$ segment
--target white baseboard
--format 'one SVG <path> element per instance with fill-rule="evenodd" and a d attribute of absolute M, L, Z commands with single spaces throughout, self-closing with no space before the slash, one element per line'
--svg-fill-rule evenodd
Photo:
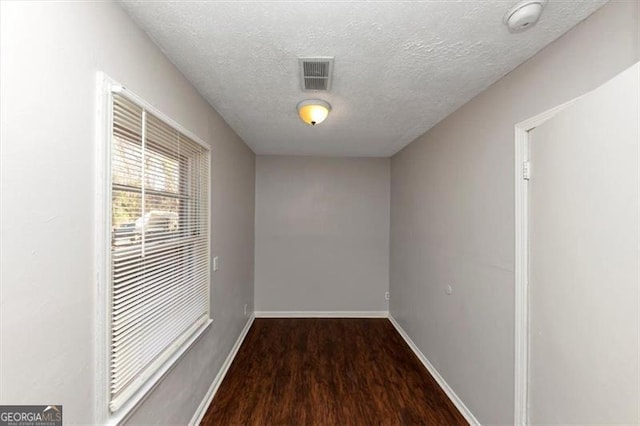
<path fill-rule="evenodd" d="M 200 424 L 219 387 L 227 373 L 236 355 L 255 319 L 255 315 L 251 315 L 244 327 L 226 359 L 220 369 L 189 423 L 190 426 L 196 426 Z"/>
<path fill-rule="evenodd" d="M 420 350 L 391 314 L 388 318 L 398 332 L 416 355 L 449 398 L 465 418 L 471 425 L 480 425 L 480 423 L 447 383 L 427 358 Z"/>
<path fill-rule="evenodd" d="M 255 318 L 388 318 L 388 311 L 255 311 Z"/>

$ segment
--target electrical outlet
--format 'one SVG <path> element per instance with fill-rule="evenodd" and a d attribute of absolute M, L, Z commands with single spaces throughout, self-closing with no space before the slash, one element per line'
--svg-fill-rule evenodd
<path fill-rule="evenodd" d="M 386 301 L 390 300 L 390 292 L 386 291 L 388 292 L 385 292 L 385 300 L 388 300 Z"/>
<path fill-rule="evenodd" d="M 247 304 L 244 304 L 244 314 L 246 317 L 247 313 Z"/>

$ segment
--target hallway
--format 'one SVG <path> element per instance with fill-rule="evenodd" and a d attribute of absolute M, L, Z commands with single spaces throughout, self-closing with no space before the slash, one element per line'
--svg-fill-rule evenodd
<path fill-rule="evenodd" d="M 60 412 L 58 424 L 103 425 L 455 425 L 640 424 L 640 151 L 640 0 L 290 1 L 6 1 L 0 0 L 0 426 L 11 416 Z"/>

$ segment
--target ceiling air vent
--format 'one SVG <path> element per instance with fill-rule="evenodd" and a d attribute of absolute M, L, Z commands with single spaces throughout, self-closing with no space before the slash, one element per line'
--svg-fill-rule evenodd
<path fill-rule="evenodd" d="M 331 80 L 334 58 L 332 57 L 304 57 L 299 59 L 301 75 L 302 90 L 309 91 L 325 91 L 330 90 L 331 84 Z"/>

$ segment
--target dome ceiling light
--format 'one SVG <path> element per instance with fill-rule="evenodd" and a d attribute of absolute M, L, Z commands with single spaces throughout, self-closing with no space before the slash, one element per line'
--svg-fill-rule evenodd
<path fill-rule="evenodd" d="M 298 103 L 297 107 L 298 113 L 302 121 L 312 126 L 320 123 L 324 121 L 328 115 L 331 108 L 330 104 L 325 101 L 316 99 L 309 100 L 305 100 Z"/>

